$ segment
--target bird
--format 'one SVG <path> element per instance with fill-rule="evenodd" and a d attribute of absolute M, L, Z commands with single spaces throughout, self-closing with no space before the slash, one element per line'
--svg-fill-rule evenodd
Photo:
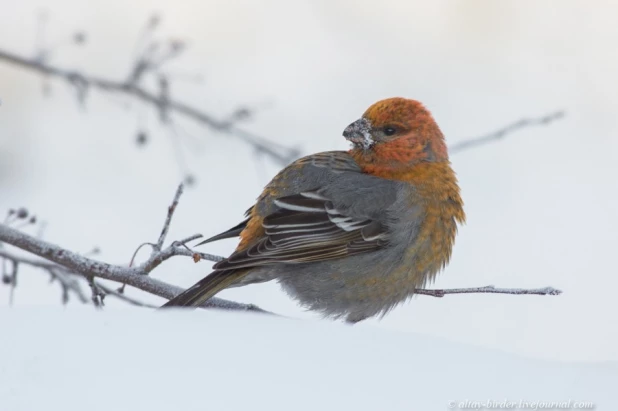
<path fill-rule="evenodd" d="M 281 170 L 266 186 L 254 205 L 245 214 L 246 219 L 230 229 L 206 240 L 198 245 L 227 238 L 240 237 L 239 245 L 229 257 L 213 265 L 213 272 L 161 307 L 198 307 L 223 289 L 276 280 L 287 294 L 302 306 L 327 318 L 340 319 L 352 324 L 376 316 L 380 318 L 434 280 L 449 262 L 458 228 L 465 223 L 465 213 L 457 179 L 450 162 L 444 136 L 429 110 L 419 101 L 395 96 L 370 105 L 361 117 L 345 128 L 343 135 L 351 144 L 349 151 L 326 151 L 300 158 Z"/>

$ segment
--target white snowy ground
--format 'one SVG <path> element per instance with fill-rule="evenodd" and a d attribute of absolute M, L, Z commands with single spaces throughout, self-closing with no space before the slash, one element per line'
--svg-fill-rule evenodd
<path fill-rule="evenodd" d="M 577 407 L 583 402 L 594 404 L 596 410 L 617 410 L 618 363 L 566 363 L 527 359 L 508 354 L 416 334 L 396 332 L 372 327 L 353 327 L 326 321 L 297 320 L 254 314 L 233 314 L 211 311 L 155 313 L 151 311 L 115 310 L 100 312 L 84 309 L 21 308 L 11 310 L 2 306 L 0 310 L 0 410 L 5 411 L 71 410 L 106 411 L 133 410 L 412 410 L 423 411 L 457 409 L 542 409 L 556 403 L 552 409 L 593 409 Z M 531 403 L 526 407 L 518 408 L 521 400 Z"/>

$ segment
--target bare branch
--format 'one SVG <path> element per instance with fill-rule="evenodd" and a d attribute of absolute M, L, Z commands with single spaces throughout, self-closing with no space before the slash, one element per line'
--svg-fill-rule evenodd
<path fill-rule="evenodd" d="M 100 288 L 96 282 L 93 276 L 88 276 L 86 277 L 91 290 L 91 299 L 95 307 L 100 308 L 104 305 L 105 294 Z"/>
<path fill-rule="evenodd" d="M 11 261 L 12 265 L 12 269 L 10 274 L 8 278 L 10 278 L 10 288 L 9 305 L 13 305 L 15 289 L 17 285 L 17 277 L 19 264 L 15 261 Z"/>
<path fill-rule="evenodd" d="M 97 277 L 126 284 L 155 295 L 169 299 L 181 293 L 183 289 L 149 277 L 145 265 L 133 268 L 117 266 L 89 259 L 41 240 L 36 239 L 26 234 L 0 224 L 0 240 L 51 261 L 67 269 L 88 277 Z M 525 289 L 517 288 L 513 289 L 499 288 L 492 286 L 485 287 L 450 289 L 417 289 L 415 294 L 442 297 L 447 294 L 484 293 L 543 295 L 560 295 L 561 291 L 551 287 L 535 289 Z M 238 303 L 217 298 L 213 298 L 202 305 L 206 308 L 218 308 L 228 310 L 267 312 L 256 306 Z M 20 258 L 17 261 L 30 263 L 35 266 L 46 268 L 55 265 L 48 262 L 43 262 Z M 191 255 L 191 251 L 181 248 L 168 248 L 170 253 L 168 258 L 174 255 Z M 0 257 L 15 258 L 5 251 L 0 250 Z M 109 292 L 108 288 L 104 292 L 118 296 L 116 292 Z M 181 250 L 187 253 L 175 253 Z"/>
<path fill-rule="evenodd" d="M 77 276 L 64 271 L 59 266 L 48 269 L 47 271 L 51 276 L 52 281 L 57 280 L 60 284 L 63 292 L 62 297 L 62 303 L 67 304 L 69 300 L 69 292 L 72 292 L 76 295 L 80 302 L 85 304 L 90 301 L 82 289 L 78 280 Z"/>
<path fill-rule="evenodd" d="M 25 264 L 45 269 L 58 278 L 58 273 L 54 274 L 55 270 L 77 273 L 86 278 L 92 292 L 92 302 L 97 307 L 102 307 L 105 296 L 109 294 L 135 305 L 142 306 L 150 306 L 124 295 L 124 285 L 128 284 L 144 291 L 169 299 L 180 293 L 182 289 L 148 277 L 149 273 L 164 261 L 174 256 L 191 256 L 196 263 L 201 260 L 222 261 L 223 257 L 202 253 L 196 253 L 187 247 L 186 243 L 201 238 L 202 234 L 196 234 L 171 243 L 167 248 L 163 247 L 174 214 L 183 191 L 182 183 L 177 189 L 170 206 L 157 244 L 153 244 L 153 252 L 147 261 L 137 267 L 133 267 L 134 254 L 129 267 L 117 266 L 90 259 L 28 235 L 4 224 L 0 224 L 0 243 L 5 242 L 41 257 L 52 262 L 36 260 L 15 256 L 0 248 L 0 258 L 11 261 L 14 268 L 12 278 L 15 282 L 18 264 Z M 483 293 L 559 295 L 562 291 L 549 287 L 538 289 L 509 289 L 487 286 L 485 287 L 450 289 L 417 289 L 415 294 L 442 297 L 447 294 Z M 216 298 L 212 298 L 202 305 L 207 308 L 220 308 L 232 310 L 267 312 L 256 306 L 237 303 Z M 95 277 L 123 283 L 121 288 L 114 290 L 97 283 Z M 69 288 L 63 281 L 63 302 L 67 301 Z M 79 289 L 76 294 L 85 300 Z"/>
<path fill-rule="evenodd" d="M 155 246 L 156 248 L 156 244 L 147 242 L 146 242 L 139 245 L 134 252 L 129 263 L 129 267 L 132 267 L 134 264 L 135 259 L 140 250 L 145 246 L 151 246 L 153 249 L 153 251 Z"/>
<path fill-rule="evenodd" d="M 142 302 L 126 295 L 122 292 L 120 292 L 112 288 L 108 287 L 103 284 L 99 283 L 98 286 L 106 295 L 110 295 L 115 297 L 130 304 L 141 307 L 152 308 L 158 308 L 158 306 Z"/>
<path fill-rule="evenodd" d="M 458 294 L 481 293 L 512 294 L 513 295 L 559 295 L 563 292 L 552 287 L 548 287 L 533 289 L 511 288 L 497 288 L 491 284 L 490 286 L 470 288 L 446 289 L 417 289 L 414 293 L 421 295 L 426 295 L 441 298 L 448 294 Z"/>
<path fill-rule="evenodd" d="M 116 81 L 88 75 L 75 71 L 64 69 L 45 63 L 43 59 L 30 59 L 0 49 L 0 59 L 23 68 L 38 72 L 44 75 L 63 79 L 76 88 L 80 102 L 84 99 L 86 91 L 90 88 L 95 88 L 106 92 L 119 93 L 131 96 L 153 105 L 159 112 L 164 123 L 169 121 L 169 113 L 177 113 L 219 132 L 226 133 L 234 136 L 253 147 L 257 153 L 264 154 L 282 165 L 287 165 L 301 154 L 297 148 L 286 147 L 261 137 L 237 127 L 228 120 L 220 120 L 187 104 L 170 99 L 166 78 L 160 78 L 158 93 L 152 93 L 137 85 L 137 80 L 147 68 L 137 63 L 131 76 L 125 81 Z M 503 139 L 512 133 L 526 127 L 547 125 L 566 116 L 564 111 L 558 111 L 536 118 L 524 118 L 493 132 L 483 136 L 463 140 L 450 146 L 449 151 L 453 154 Z"/>
<path fill-rule="evenodd" d="M 479 137 L 467 139 L 449 146 L 449 152 L 453 154 L 503 139 L 510 134 L 522 128 L 533 126 L 544 126 L 564 117 L 566 113 L 563 111 L 558 111 L 536 118 L 524 118 L 489 134 Z"/>
<path fill-rule="evenodd" d="M 69 292 L 73 292 L 81 303 L 87 303 L 91 301 L 86 295 L 82 289 L 78 278 L 84 278 L 80 274 L 72 272 L 61 266 L 45 260 L 25 257 L 0 249 L 0 258 L 20 264 L 40 269 L 49 273 L 52 282 L 57 281 L 63 289 L 63 304 L 67 304 Z M 133 305 L 145 307 L 157 307 L 127 296 L 122 293 L 112 289 L 101 283 L 97 283 L 98 287 L 107 295 L 110 295 Z"/>
<path fill-rule="evenodd" d="M 156 244 L 153 248 L 153 254 L 160 252 L 162 248 L 169 230 L 172 218 L 177 206 L 178 206 L 179 200 L 183 192 L 184 188 L 183 184 L 180 184 L 177 189 L 173 199 L 172 204 L 168 208 L 168 212 L 159 238 Z"/>
<path fill-rule="evenodd" d="M 38 268 L 49 273 L 52 282 L 57 280 L 63 291 L 63 304 L 67 304 L 68 300 L 69 292 L 73 292 L 82 303 L 87 303 L 89 299 L 82 290 L 79 283 L 76 279 L 71 278 L 70 273 L 66 271 L 60 266 L 44 260 L 25 257 L 0 249 L 0 257 L 5 261 L 11 261 L 16 264 Z"/>
<path fill-rule="evenodd" d="M 253 147 L 259 153 L 264 154 L 281 165 L 287 165 L 301 154 L 298 149 L 285 147 L 237 127 L 227 120 L 223 121 L 218 120 L 209 114 L 182 102 L 169 98 L 169 93 L 160 91 L 153 93 L 138 85 L 133 74 L 128 81 L 116 81 L 86 74 L 73 70 L 64 69 L 47 63 L 42 59 L 35 59 L 23 57 L 0 49 L 0 59 L 12 64 L 38 73 L 46 76 L 60 78 L 77 88 L 79 97 L 83 98 L 87 89 L 97 89 L 105 92 L 122 94 L 136 98 L 155 107 L 160 112 L 179 114 L 198 123 L 221 133 L 225 133 L 236 137 Z"/>
<path fill-rule="evenodd" d="M 87 278 L 91 276 L 126 284 L 155 295 L 168 299 L 172 298 L 184 291 L 182 288 L 149 277 L 144 265 L 136 267 L 127 267 L 110 264 L 85 257 L 45 241 L 41 240 L 0 223 L 0 241 L 9 244 L 47 260 L 53 262 L 52 267 L 58 265 Z M 254 305 L 238 303 L 218 298 L 214 298 L 201 305 L 205 308 L 215 308 L 227 310 L 262 312 L 269 313 Z M 162 252 L 167 252 L 163 261 L 176 255 L 189 255 L 189 251 L 184 248 L 171 246 Z M 42 262 L 35 261 L 33 265 L 41 267 L 49 267 L 51 263 L 46 261 Z M 13 255 L 0 249 L 0 256 L 13 259 Z M 151 265 L 153 269 L 158 265 Z"/>

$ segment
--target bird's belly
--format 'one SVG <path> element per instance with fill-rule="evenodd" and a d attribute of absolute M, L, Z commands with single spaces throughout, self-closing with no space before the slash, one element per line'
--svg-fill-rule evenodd
<path fill-rule="evenodd" d="M 415 288 L 424 283 L 424 274 L 415 272 L 412 261 L 403 261 L 404 253 L 396 253 L 381 250 L 376 252 L 316 263 L 279 266 L 270 270 L 270 274 L 278 280 L 286 292 L 308 309 L 317 311 L 328 317 L 345 318 L 349 321 L 354 322 L 386 312 L 412 295 Z"/>

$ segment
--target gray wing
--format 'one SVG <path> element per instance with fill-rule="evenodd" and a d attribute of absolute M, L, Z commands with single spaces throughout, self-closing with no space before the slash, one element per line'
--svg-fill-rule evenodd
<path fill-rule="evenodd" d="M 352 157 L 347 152 L 333 151 L 311 155 L 298 160 L 278 174 L 267 186 L 250 213 L 250 219 L 213 238 L 217 239 L 238 235 L 242 229 L 255 230 L 247 236 L 255 238 L 225 260 L 215 264 L 213 268 L 217 270 L 243 268 L 279 263 L 303 263 L 333 259 L 377 250 L 388 245 L 392 221 L 389 217 L 389 208 L 397 199 L 397 193 L 400 188 L 399 183 L 364 174 Z"/>
<path fill-rule="evenodd" d="M 341 177 L 341 173 L 354 174 L 362 173 L 361 168 L 347 152 L 341 151 L 330 151 L 310 155 L 296 160 L 290 167 L 286 168 L 274 178 L 266 188 L 265 193 L 272 189 L 284 196 L 296 194 L 304 190 L 310 190 L 320 186 L 327 186 L 337 179 Z M 278 209 L 274 203 L 275 198 L 263 194 L 256 205 L 249 208 L 245 214 L 248 218 L 231 228 L 201 242 L 197 246 L 227 238 L 237 237 L 247 226 L 255 208 L 257 213 L 263 216 L 270 214 Z"/>
<path fill-rule="evenodd" d="M 389 230 L 381 221 L 364 216 L 353 216 L 344 209 L 336 207 L 333 201 L 319 191 L 309 191 L 280 198 L 273 200 L 278 210 L 263 219 L 264 235 L 256 242 L 247 248 L 236 252 L 227 259 L 215 265 L 216 270 L 259 266 L 275 263 L 302 263 L 327 260 L 373 251 L 384 247 L 388 242 Z"/>

